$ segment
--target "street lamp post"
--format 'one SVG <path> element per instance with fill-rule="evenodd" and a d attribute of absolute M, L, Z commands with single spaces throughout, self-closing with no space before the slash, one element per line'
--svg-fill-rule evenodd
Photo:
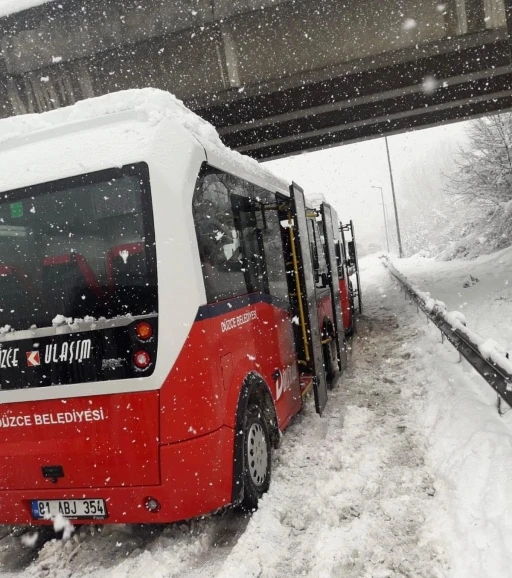
<path fill-rule="evenodd" d="M 397 234 L 398 245 L 399 253 L 399 257 L 402 258 L 403 254 L 399 222 L 397 206 L 395 193 L 393 177 L 390 157 L 388 141 L 387 136 L 385 136 L 385 143 L 388 163 L 392 194 L 395 215 Z"/>
<path fill-rule="evenodd" d="M 388 230 L 386 213 L 384 199 L 383 192 L 383 188 L 380 186 L 371 186 L 371 188 L 381 189 L 380 190 L 381 194 L 383 211 L 385 230 L 387 249 L 388 254 L 390 251 L 389 243 Z"/>

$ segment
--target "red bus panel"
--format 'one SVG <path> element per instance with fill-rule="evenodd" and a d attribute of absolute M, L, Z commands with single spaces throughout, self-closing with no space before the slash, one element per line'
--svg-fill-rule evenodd
<path fill-rule="evenodd" d="M 148 392 L 33 402 L 2 405 L 0 421 L 0 490 L 16 488 L 21 490 L 42 488 L 58 490 L 67 488 L 110 487 L 132 485 L 151 485 L 160 483 L 158 444 L 159 396 L 158 392 Z M 64 475 L 53 480 L 44 476 L 42 468 L 61 465 Z"/>

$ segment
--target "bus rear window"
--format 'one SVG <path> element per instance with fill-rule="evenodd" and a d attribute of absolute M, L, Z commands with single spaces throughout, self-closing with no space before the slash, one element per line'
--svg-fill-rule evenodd
<path fill-rule="evenodd" d="M 111 317 L 128 314 L 135 315 L 155 313 L 157 309 L 156 276 L 156 262 L 148 169 L 145 162 L 117 169 L 107 170 L 8 192 L 0 193 L 0 331 L 27 329 L 31 327 L 50 327 L 63 319 Z"/>

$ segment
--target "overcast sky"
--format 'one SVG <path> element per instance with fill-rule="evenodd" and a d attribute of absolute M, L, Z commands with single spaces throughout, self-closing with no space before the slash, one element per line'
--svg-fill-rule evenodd
<path fill-rule="evenodd" d="M 384 139 L 380 138 L 351 145 L 346 145 L 269 162 L 267 167 L 302 186 L 308 195 L 322 193 L 336 209 L 342 222 L 353 219 L 361 240 L 367 245 L 373 242 L 382 248 L 385 240 L 383 212 L 380 191 L 372 186 L 382 186 L 390 220 L 394 217 L 388 166 Z M 443 188 L 445 179 L 443 175 L 453 170 L 453 156 L 465 139 L 466 122 L 447 125 L 388 137 L 399 214 L 412 210 L 409 191 L 414 187 L 424 195 L 431 195 L 436 190 Z"/>

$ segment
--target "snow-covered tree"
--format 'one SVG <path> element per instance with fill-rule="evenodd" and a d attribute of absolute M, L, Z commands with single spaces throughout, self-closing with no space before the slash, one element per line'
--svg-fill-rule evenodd
<path fill-rule="evenodd" d="M 459 198 L 463 198 L 469 203 L 485 208 L 504 208 L 505 204 L 512 200 L 512 114 L 501 114 L 476 120 L 469 124 L 468 133 L 469 141 L 467 146 L 460 151 L 457 159 L 457 170 L 450 176 L 449 187 L 449 192 Z"/>
<path fill-rule="evenodd" d="M 458 256 L 476 257 L 480 254 L 493 252 L 512 244 L 512 114 L 508 113 L 479 119 L 471 122 L 468 129 L 468 143 L 459 152 L 456 159 L 456 169 L 448 178 L 447 192 L 454 197 L 456 213 L 454 220 L 458 223 L 458 239 L 447 254 L 448 258 Z"/>

